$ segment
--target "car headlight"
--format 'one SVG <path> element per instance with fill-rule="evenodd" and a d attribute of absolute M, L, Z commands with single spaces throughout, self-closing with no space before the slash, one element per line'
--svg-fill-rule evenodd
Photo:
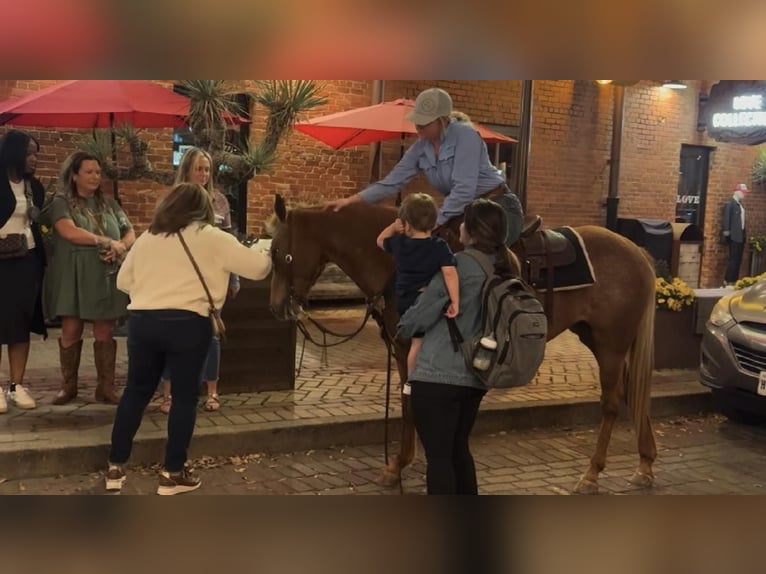
<path fill-rule="evenodd" d="M 711 313 L 710 322 L 717 327 L 721 327 L 733 321 L 734 321 L 733 317 L 730 311 L 730 301 L 728 297 L 718 302 Z"/>

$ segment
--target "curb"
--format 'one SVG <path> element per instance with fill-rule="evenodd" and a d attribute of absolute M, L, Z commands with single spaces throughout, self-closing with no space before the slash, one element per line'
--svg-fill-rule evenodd
<path fill-rule="evenodd" d="M 255 452 L 272 453 L 306 451 L 330 448 L 336 445 L 355 446 L 382 444 L 385 431 L 384 419 L 379 415 L 362 415 L 326 419 L 315 422 L 303 421 L 263 423 L 233 427 L 208 427 L 196 429 L 189 458 L 205 456 L 232 456 Z M 88 473 L 103 469 L 108 456 L 109 438 L 105 435 L 100 443 L 84 444 L 75 431 L 70 431 L 42 448 L 11 450 L 25 443 L 6 445 L 0 452 L 0 476 L 7 480 Z M 538 401 L 531 404 L 487 404 L 481 409 L 474 432 L 479 435 L 535 428 L 568 427 L 599 424 L 600 418 L 600 402 L 590 399 L 558 401 Z M 692 390 L 659 393 L 652 397 L 652 418 L 696 415 L 713 411 L 712 397 L 708 389 Z M 164 458 L 165 432 L 154 432 L 135 441 L 130 465 L 155 464 Z M 395 416 L 390 419 L 389 438 L 395 442 L 401 434 L 401 417 Z M 626 420 L 623 412 L 620 418 Z"/>

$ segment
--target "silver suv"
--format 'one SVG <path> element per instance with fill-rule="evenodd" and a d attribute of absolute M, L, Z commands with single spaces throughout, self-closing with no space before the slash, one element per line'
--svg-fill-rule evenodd
<path fill-rule="evenodd" d="M 758 423 L 766 421 L 766 279 L 745 290 L 733 292 L 720 300 L 713 310 L 706 327 L 702 342 L 700 375 L 702 384 L 711 388 L 716 405 L 723 414 L 735 422 Z"/>

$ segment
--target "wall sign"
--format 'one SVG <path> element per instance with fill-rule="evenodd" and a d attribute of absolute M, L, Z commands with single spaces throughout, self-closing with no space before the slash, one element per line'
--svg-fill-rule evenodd
<path fill-rule="evenodd" d="M 707 131 L 712 138 L 718 141 L 755 145 L 766 142 L 766 84 L 761 80 L 722 80 L 711 88 L 710 95 L 701 112 Z"/>

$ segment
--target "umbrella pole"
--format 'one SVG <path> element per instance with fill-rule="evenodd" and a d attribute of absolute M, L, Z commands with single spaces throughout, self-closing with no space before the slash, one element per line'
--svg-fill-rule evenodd
<path fill-rule="evenodd" d="M 110 113 L 109 117 L 110 121 L 110 134 L 112 157 L 113 164 L 115 172 L 115 177 L 113 181 L 113 195 L 116 202 L 121 205 L 119 194 L 119 173 L 117 156 L 116 135 L 114 128 L 114 113 Z"/>
<path fill-rule="evenodd" d="M 400 154 L 400 161 L 403 157 L 405 152 L 405 141 L 406 135 L 403 131 L 401 135 Z M 399 190 L 397 195 L 396 206 L 399 207 L 403 204 L 403 195 L 401 190 Z"/>

